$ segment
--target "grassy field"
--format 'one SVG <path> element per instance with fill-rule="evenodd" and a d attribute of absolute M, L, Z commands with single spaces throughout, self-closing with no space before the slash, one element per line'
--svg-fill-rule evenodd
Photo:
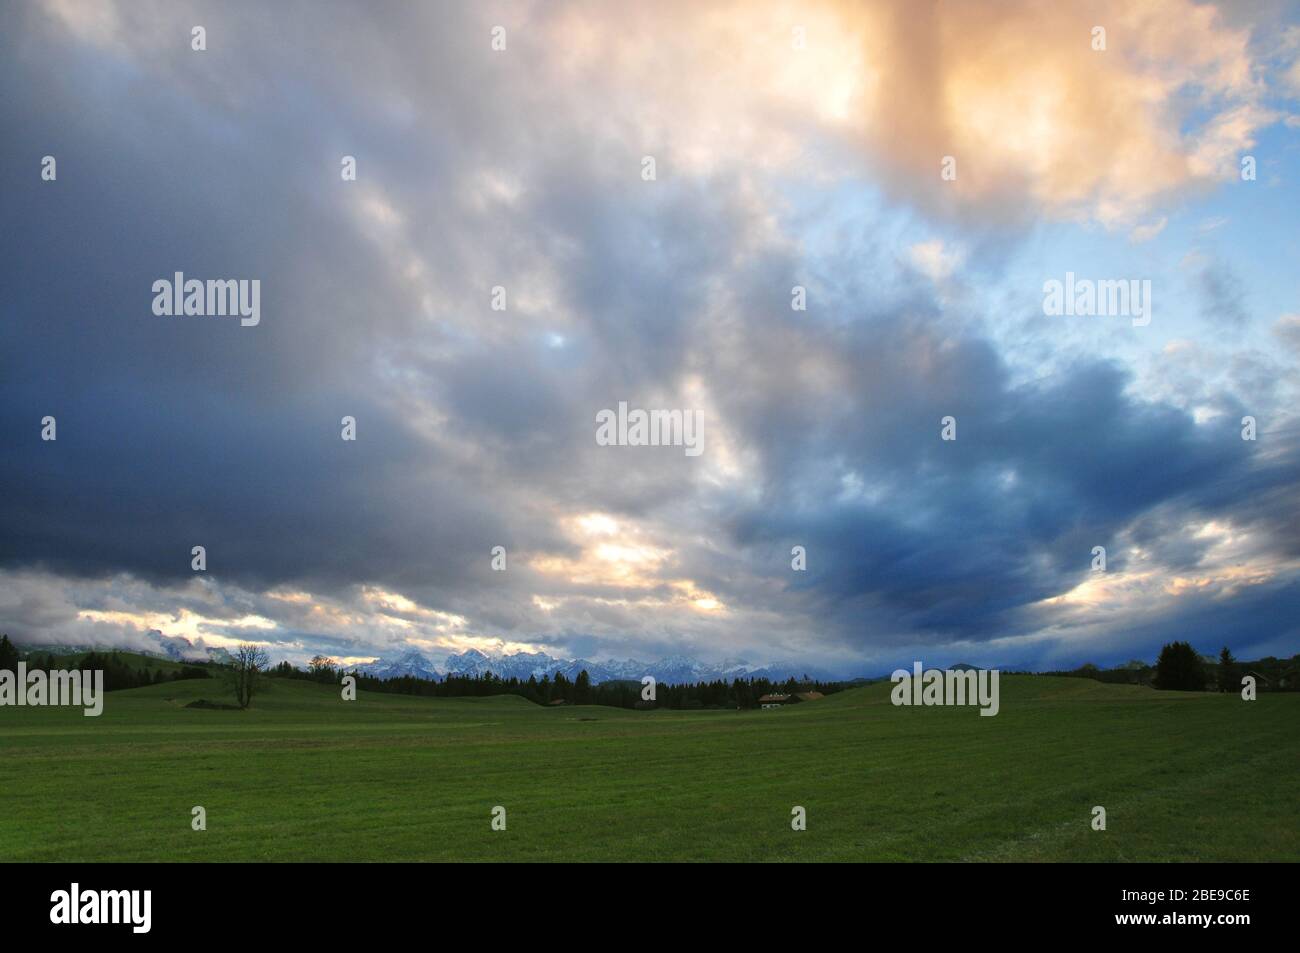
<path fill-rule="evenodd" d="M 1299 860 L 1300 695 L 1264 695 L 1250 704 L 1233 695 L 1165 693 L 1075 679 L 1004 675 L 998 717 L 980 717 L 974 708 L 894 708 L 882 683 L 783 710 L 750 712 L 636 712 L 594 707 L 540 708 L 518 698 L 436 699 L 367 694 L 343 703 L 336 689 L 305 682 L 269 681 L 248 712 L 187 709 L 199 697 L 226 702 L 217 681 L 180 682 L 109 694 L 101 718 L 84 718 L 79 709 L 0 708 L 0 860 L 58 861 L 411 860 Z M 1090 830 L 1092 806 L 1107 808 L 1108 831 Z M 206 807 L 208 830 L 191 831 L 191 807 Z M 507 808 L 508 830 L 489 829 L 494 805 Z M 807 831 L 791 830 L 792 806 L 807 808 Z"/>

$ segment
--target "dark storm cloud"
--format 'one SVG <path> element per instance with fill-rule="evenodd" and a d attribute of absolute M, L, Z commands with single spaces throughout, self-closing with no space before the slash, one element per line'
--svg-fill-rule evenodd
<path fill-rule="evenodd" d="M 824 349 L 813 364 L 847 382 L 851 392 L 830 403 L 811 394 L 816 382 L 786 374 L 780 391 L 766 399 L 749 392 L 730 409 L 766 451 L 763 499 L 730 515 L 733 539 L 780 565 L 792 543 L 809 547 L 809 577 L 798 585 L 852 637 L 870 641 L 874 625 L 900 626 L 938 638 L 990 638 L 1024 630 L 1018 610 L 1071 588 L 1086 577 L 1095 544 L 1115 550 L 1115 535 L 1146 513 L 1163 513 L 1173 524 L 1156 533 L 1156 544 L 1183 520 L 1229 514 L 1249 522 L 1294 510 L 1294 487 L 1300 476 L 1295 457 L 1259 462 L 1233 422 L 1197 427 L 1185 413 L 1126 395 L 1127 375 L 1111 363 L 1083 363 L 1028 387 L 1014 387 L 984 341 L 943 339 L 923 322 L 897 318 L 851 326 L 810 346 Z M 949 413 L 957 419 L 958 440 L 940 441 L 940 419 Z M 1293 547 L 1295 532 L 1277 524 L 1260 529 Z M 1117 551 L 1110 568 L 1123 571 L 1124 559 Z M 853 489 L 860 478 L 871 485 L 866 493 Z"/>
<path fill-rule="evenodd" d="M 5 482 L 3 559 L 10 563 L 44 562 L 62 571 L 98 573 L 119 568 L 161 579 L 187 574 L 189 545 L 202 541 L 224 574 L 247 583 L 272 583 L 287 576 L 346 578 L 358 564 L 379 577 L 401 577 L 421 551 L 462 549 L 467 520 L 476 539 L 498 521 L 453 485 L 459 479 L 411 431 L 376 380 L 375 363 L 396 336 L 410 331 L 410 303 L 374 279 L 389 269 L 322 190 L 337 187 L 337 156 L 307 146 L 313 123 L 329 128 L 339 117 L 304 96 L 240 114 L 240 127 L 218 106 L 122 79 L 132 98 L 126 125 L 81 116 L 91 87 L 113 71 L 95 50 L 74 50 L 49 39 L 50 46 L 7 86 L 31 92 L 5 101 L 7 227 L 3 243 L 8 307 L 15 318 L 5 352 L 3 439 Z M 152 282 L 180 270 L 192 278 L 257 277 L 263 282 L 262 324 L 246 329 L 220 318 L 162 318 L 151 315 Z M 28 173 L 46 149 L 60 159 L 58 183 L 45 183 Z M 59 419 L 59 441 L 45 445 L 32 424 L 48 413 Z M 353 448 L 337 439 L 344 413 L 360 419 L 360 443 Z M 261 121 L 277 127 L 265 140 L 258 135 Z M 198 56 L 171 64 L 177 75 Z M 445 509 L 432 501 L 467 498 Z"/>

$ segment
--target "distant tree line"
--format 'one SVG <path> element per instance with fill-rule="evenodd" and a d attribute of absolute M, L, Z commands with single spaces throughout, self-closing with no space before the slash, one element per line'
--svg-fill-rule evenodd
<path fill-rule="evenodd" d="M 347 668 L 324 656 L 315 656 L 305 671 L 283 661 L 267 673 L 273 677 L 337 684 L 345 674 L 355 676 L 359 690 L 398 694 L 439 697 L 517 695 L 540 705 L 565 704 L 590 704 L 626 708 L 710 709 L 756 708 L 760 697 L 766 694 L 816 691 L 829 695 L 845 687 L 844 683 L 791 678 L 782 683 L 764 678 L 721 680 L 688 684 L 656 684 L 654 701 L 643 700 L 644 685 L 638 680 L 622 680 L 593 684 L 585 669 L 571 680 L 562 673 L 524 680 L 515 677 L 503 678 L 490 672 L 479 675 L 449 675 L 438 681 L 408 676 L 382 679 Z"/>
<path fill-rule="evenodd" d="M 1217 661 L 1200 655 L 1189 642 L 1175 641 L 1163 646 L 1155 666 L 1136 660 L 1107 670 L 1089 663 L 1072 670 L 1041 673 L 1046 675 L 1091 678 L 1105 683 L 1145 685 L 1164 690 L 1238 692 L 1242 689 L 1241 678 L 1248 673 L 1257 676 L 1257 691 L 1300 691 L 1300 654 L 1284 660 L 1271 656 L 1248 662 L 1238 661 L 1227 647 L 1222 648 Z"/>
<path fill-rule="evenodd" d="M 16 648 L 9 639 L 6 634 L 0 637 L 0 670 L 16 671 L 17 664 L 20 659 Z"/>
<path fill-rule="evenodd" d="M 152 666 L 151 660 L 145 657 L 142 665 L 134 665 L 123 659 L 117 651 L 102 653 L 93 651 L 82 655 L 58 655 L 48 652 L 32 651 L 23 658 L 6 636 L 0 636 L 0 670 L 15 671 L 19 660 L 24 661 L 28 671 L 102 670 L 104 674 L 104 691 L 112 691 L 142 687 L 172 681 L 210 678 L 210 673 L 205 665 L 186 665 L 170 670 Z"/>

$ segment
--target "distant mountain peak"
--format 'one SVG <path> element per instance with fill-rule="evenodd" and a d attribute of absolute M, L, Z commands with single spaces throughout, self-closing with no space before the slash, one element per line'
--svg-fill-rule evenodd
<path fill-rule="evenodd" d="M 381 678 L 408 677 L 438 679 L 453 675 L 476 677 L 491 673 L 502 678 L 535 679 L 554 678 L 558 673 L 573 681 L 584 669 L 593 683 L 617 680 L 639 680 L 647 675 L 668 684 L 760 677 L 783 681 L 791 677 L 798 678 L 805 674 L 829 681 L 835 677 L 807 666 L 772 665 L 754 668 L 741 659 L 727 659 L 720 663 L 705 663 L 684 654 L 673 654 L 650 664 L 633 659 L 597 661 L 583 658 L 571 659 L 553 657 L 543 652 L 523 652 L 489 655 L 475 648 L 452 654 L 439 666 L 418 650 L 408 649 L 393 658 L 382 658 L 360 668 L 362 672 Z"/>

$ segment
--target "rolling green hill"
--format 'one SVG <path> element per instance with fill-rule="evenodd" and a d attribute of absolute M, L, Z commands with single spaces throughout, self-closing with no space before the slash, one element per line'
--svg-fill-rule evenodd
<path fill-rule="evenodd" d="M 362 693 L 357 702 L 343 702 L 334 687 L 271 679 L 247 712 L 186 708 L 197 699 L 226 702 L 218 680 L 177 682 L 109 694 L 101 718 L 84 718 L 79 709 L 0 708 L 0 860 L 1002 860 L 1298 860 L 1300 853 L 1295 794 L 1300 766 L 1300 695 L 1266 694 L 1250 704 L 1233 695 L 1167 693 L 1078 679 L 1004 675 L 1000 715 L 988 719 L 973 708 L 896 708 L 888 703 L 889 684 L 875 684 L 775 712 L 642 712 L 596 707 L 541 708 L 516 697 L 434 699 Z M 1090 830 L 1093 805 L 1107 808 L 1108 831 Z M 207 831 L 191 831 L 191 807 L 207 808 Z M 807 831 L 791 830 L 791 807 L 807 808 Z M 489 828 L 494 805 L 507 808 L 508 830 Z"/>

